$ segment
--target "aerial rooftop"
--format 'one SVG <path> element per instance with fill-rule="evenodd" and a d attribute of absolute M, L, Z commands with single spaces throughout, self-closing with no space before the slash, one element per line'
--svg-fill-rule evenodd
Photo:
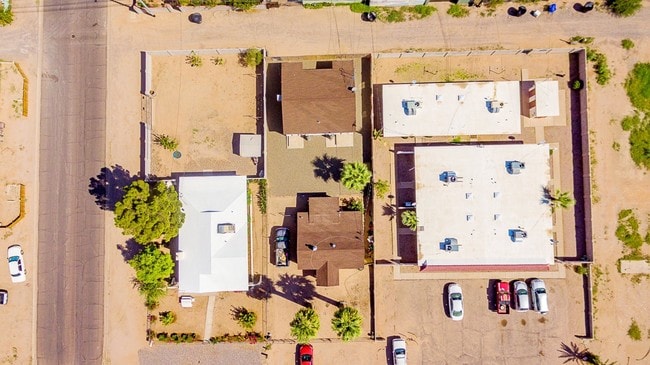
<path fill-rule="evenodd" d="M 417 233 L 418 243 L 418 262 L 420 266 L 439 265 L 552 265 L 554 258 L 551 211 L 549 205 L 542 202 L 544 196 L 543 188 L 550 184 L 549 145 L 508 144 L 493 145 L 415 147 L 415 179 L 418 223 L 421 228 Z M 450 245 L 446 248 L 445 239 Z"/>
<path fill-rule="evenodd" d="M 383 111 L 383 132 L 386 137 L 419 136 L 495 135 L 500 134 L 521 134 L 521 124 L 520 86 L 518 81 L 500 81 L 498 82 L 482 82 L 403 84 L 385 84 L 382 89 Z"/>

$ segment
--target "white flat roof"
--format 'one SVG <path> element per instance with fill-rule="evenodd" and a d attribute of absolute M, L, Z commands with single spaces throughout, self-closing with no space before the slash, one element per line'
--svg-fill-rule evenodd
<path fill-rule="evenodd" d="M 560 116 L 559 95 L 559 85 L 557 80 L 547 80 L 545 81 L 535 81 L 536 97 L 536 116 L 541 117 Z"/>
<path fill-rule="evenodd" d="M 415 162 L 417 214 L 419 225 L 425 228 L 417 233 L 418 247 L 418 264 L 423 265 L 507 265 L 554 264 L 554 257 L 551 210 L 548 204 L 542 204 L 543 188 L 550 182 L 549 145 L 509 145 L 415 147 Z M 445 238 L 456 238 L 460 246 L 458 251 L 448 252 L 440 247 Z M 520 161 L 526 165 L 519 174 L 509 174 L 506 167 L 508 161 Z M 520 229 L 528 234 L 522 242 L 512 242 L 509 230 Z M 456 182 L 444 183 L 441 179 L 441 173 L 452 170 L 457 176 Z"/>
<path fill-rule="evenodd" d="M 421 136 L 493 135 L 498 134 L 521 134 L 521 124 L 520 86 L 518 81 L 501 81 L 495 82 L 432 83 L 414 84 L 384 84 L 382 90 L 383 114 L 383 132 L 385 137 Z M 405 103 L 409 101 L 419 102 L 419 107 L 415 107 L 415 115 L 407 115 Z M 503 103 L 498 112 L 492 106 L 500 105 L 489 101 L 494 101 Z"/>
<path fill-rule="evenodd" d="M 180 230 L 178 241 L 178 259 L 179 294 L 193 294 L 233 291 L 246 291 L 248 287 L 248 233 L 246 176 L 184 176 L 179 178 L 179 195 L 185 214 L 185 222 Z M 230 224 L 234 225 L 234 232 L 218 233 L 219 225 Z"/>

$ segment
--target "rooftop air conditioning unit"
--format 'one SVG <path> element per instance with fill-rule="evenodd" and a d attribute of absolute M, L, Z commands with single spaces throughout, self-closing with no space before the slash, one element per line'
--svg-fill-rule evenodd
<path fill-rule="evenodd" d="M 505 104 L 504 102 L 496 100 L 491 100 L 489 103 L 489 109 L 490 113 L 499 113 L 501 108 L 503 108 Z"/>
<path fill-rule="evenodd" d="M 422 108 L 421 107 L 421 103 L 420 101 L 410 100 L 404 100 L 402 104 L 404 109 L 405 114 L 408 116 L 416 115 L 416 109 Z"/>

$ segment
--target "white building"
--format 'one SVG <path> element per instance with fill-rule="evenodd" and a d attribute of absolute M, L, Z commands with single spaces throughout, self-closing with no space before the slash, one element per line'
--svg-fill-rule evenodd
<path fill-rule="evenodd" d="M 185 222 L 180 231 L 178 238 L 178 251 L 177 255 L 179 294 L 196 294 L 235 291 L 246 291 L 248 287 L 248 233 L 246 176 L 181 176 L 178 180 L 179 195 L 185 215 Z"/>
<path fill-rule="evenodd" d="M 398 84 L 387 84 L 382 86 L 382 117 L 383 133 L 385 137 L 424 136 L 494 135 L 513 134 L 521 134 L 521 94 L 519 81 L 501 81 L 497 82 L 426 83 Z"/>
<path fill-rule="evenodd" d="M 417 237 L 418 247 L 418 264 L 425 269 L 431 266 L 513 266 L 544 266 L 554 264 L 553 227 L 550 207 L 544 200 L 544 189 L 550 182 L 549 146 L 545 144 L 505 144 L 500 145 L 446 146 L 418 146 L 414 147 L 415 161 L 415 182 L 418 225 Z"/>

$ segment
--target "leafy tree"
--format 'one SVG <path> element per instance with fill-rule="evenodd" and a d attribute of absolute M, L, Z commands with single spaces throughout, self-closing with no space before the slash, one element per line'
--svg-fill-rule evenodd
<path fill-rule="evenodd" d="M 350 307 L 343 307 L 335 312 L 334 317 L 331 322 L 332 324 L 332 328 L 343 341 L 350 341 L 358 337 L 361 333 L 362 318 L 357 309 Z"/>
<path fill-rule="evenodd" d="M 294 319 L 290 323 L 291 331 L 291 335 L 296 338 L 299 343 L 308 343 L 310 339 L 314 338 L 320 328 L 320 322 L 318 314 L 311 308 L 303 308 L 296 313 Z"/>
<path fill-rule="evenodd" d="M 160 239 L 167 241 L 177 236 L 180 228 L 184 222 L 185 216 L 181 209 L 182 205 L 173 186 L 168 186 L 163 182 L 158 182 L 152 187 L 143 180 L 136 180 L 125 188 L 125 193 L 121 201 L 115 203 L 115 216 L 114 220 L 117 227 L 123 229 L 123 234 L 132 235 L 137 243 L 144 244 Z"/>
<path fill-rule="evenodd" d="M 257 319 L 257 314 L 244 308 L 242 308 L 236 312 L 235 317 L 236 320 L 241 327 L 249 332 L 255 326 Z"/>
<path fill-rule="evenodd" d="M 628 17 L 633 15 L 641 9 L 642 5 L 642 0 L 608 0 L 607 4 L 612 12 L 616 15 L 624 17 Z"/>
<path fill-rule="evenodd" d="M 626 92 L 633 106 L 641 111 L 646 113 L 650 112 L 650 63 L 637 63 L 632 70 L 628 74 L 625 83 Z"/>
<path fill-rule="evenodd" d="M 408 210 L 401 213 L 401 220 L 403 225 L 409 228 L 413 231 L 416 231 L 417 229 L 418 224 L 418 220 L 416 212 L 411 210 Z"/>
<path fill-rule="evenodd" d="M 131 266 L 135 269 L 136 275 L 136 281 L 141 284 L 156 283 L 170 277 L 173 272 L 174 263 L 169 253 L 165 253 L 160 250 L 153 244 L 147 244 L 145 248 L 128 261 Z"/>
<path fill-rule="evenodd" d="M 262 63 L 264 57 L 262 51 L 258 49 L 251 48 L 240 54 L 240 62 L 242 66 L 255 67 Z"/>
<path fill-rule="evenodd" d="M 379 180 L 375 181 L 373 185 L 377 197 L 383 199 L 390 189 L 390 186 L 387 180 Z"/>
<path fill-rule="evenodd" d="M 342 170 L 341 175 L 341 181 L 343 185 L 347 188 L 351 190 L 359 191 L 363 191 L 367 184 L 370 182 L 372 175 L 367 165 L 361 162 L 352 162 L 350 163 L 345 163 Z"/>
<path fill-rule="evenodd" d="M 11 24 L 13 21 L 13 14 L 10 6 L 7 10 L 0 10 L 0 26 L 5 26 Z"/>
<path fill-rule="evenodd" d="M 170 325 L 176 321 L 176 316 L 174 312 L 168 311 L 164 311 L 166 312 L 160 312 L 159 314 L 161 323 L 165 326 Z"/>
<path fill-rule="evenodd" d="M 548 197 L 550 201 L 552 208 L 563 208 L 563 209 L 571 207 L 575 204 L 575 200 L 570 192 L 564 192 L 558 189 L 554 194 L 550 194 Z"/>

